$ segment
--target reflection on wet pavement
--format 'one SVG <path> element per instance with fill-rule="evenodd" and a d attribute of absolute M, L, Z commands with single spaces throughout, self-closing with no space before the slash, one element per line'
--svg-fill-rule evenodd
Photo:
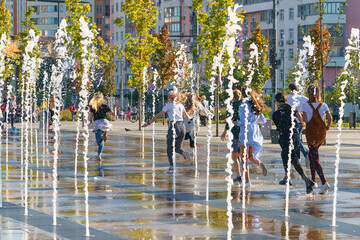
<path fill-rule="evenodd" d="M 145 149 L 141 146 L 139 137 L 111 135 L 105 145 L 102 163 L 96 160 L 96 149 L 94 137 L 90 138 L 89 167 L 89 176 L 90 232 L 96 240 L 101 232 L 115 238 L 145 239 L 192 238 L 223 239 L 227 237 L 226 192 L 225 174 L 227 146 L 214 144 L 212 147 L 210 173 L 210 202 L 205 202 L 206 181 L 206 146 L 202 142 L 198 146 L 198 156 L 199 166 L 197 178 L 193 166 L 188 166 L 181 157 L 177 156 L 176 195 L 172 194 L 173 177 L 165 173 L 168 167 L 165 140 L 156 140 L 156 164 L 153 170 L 152 147 L 152 139 L 145 139 Z M 339 186 L 337 213 L 338 227 L 333 230 L 330 226 L 332 215 L 332 191 L 327 195 L 306 195 L 304 184 L 297 174 L 293 174 L 293 185 L 290 191 L 290 218 L 284 219 L 285 187 L 277 184 L 284 174 L 279 150 L 263 149 L 261 159 L 268 167 L 268 177 L 262 176 L 259 167 L 250 165 L 252 187 L 246 193 L 246 209 L 241 208 L 242 194 L 238 184 L 232 187 L 233 220 L 234 228 L 232 232 L 233 239 L 279 239 L 283 238 L 298 239 L 360 239 L 360 213 L 358 206 L 360 194 L 358 174 L 359 164 L 357 160 L 346 157 L 340 165 Z M 59 153 L 59 175 L 57 207 L 58 217 L 64 218 L 64 225 L 74 223 L 80 232 L 85 222 L 84 188 L 83 173 L 83 161 L 80 154 L 78 166 L 77 187 L 75 187 L 74 170 L 74 148 L 75 144 L 74 133 L 70 131 L 62 131 Z M 40 167 L 36 168 L 35 155 L 30 155 L 29 176 L 29 207 L 37 211 L 33 214 L 46 214 L 51 220 L 52 208 L 52 149 L 51 140 L 49 147 L 39 149 L 39 157 Z M 24 171 L 20 164 L 19 135 L 9 138 L 9 166 L 2 162 L 3 174 L 3 201 L 23 207 L 24 193 Z M 51 239 L 54 233 L 31 222 L 24 223 L 16 217 L 0 212 L 3 217 L 0 226 L 2 239 Z M 320 156 L 328 182 L 333 183 L 334 156 Z M 72 239 L 64 229 L 57 230 L 57 239 L 66 238 Z M 183 147 L 189 148 L 187 141 Z"/>

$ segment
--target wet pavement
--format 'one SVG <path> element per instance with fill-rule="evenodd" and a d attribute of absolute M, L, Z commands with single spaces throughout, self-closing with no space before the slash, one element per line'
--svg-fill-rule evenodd
<path fill-rule="evenodd" d="M 181 156 L 177 155 L 176 194 L 173 194 L 173 176 L 166 173 L 168 166 L 166 151 L 164 129 L 158 129 L 156 136 L 155 159 L 153 159 L 151 128 L 146 129 L 143 148 L 141 132 L 135 131 L 137 125 L 130 125 L 132 131 L 128 132 L 119 131 L 128 123 L 122 124 L 110 134 L 104 149 L 103 160 L 100 164 L 96 157 L 95 137 L 90 133 L 89 162 L 89 203 L 90 237 L 85 237 L 84 169 L 81 150 L 78 165 L 78 175 L 74 177 L 75 126 L 70 123 L 62 123 L 58 165 L 57 210 L 58 224 L 53 227 L 53 174 L 53 134 L 49 132 L 49 145 L 43 145 L 41 131 L 38 138 L 39 150 L 39 168 L 36 162 L 35 139 L 31 148 L 29 170 L 29 191 L 28 196 L 29 216 L 24 217 L 24 202 L 25 196 L 24 183 L 24 165 L 21 165 L 21 153 L 20 132 L 9 137 L 8 165 L 5 158 L 5 141 L 4 137 L 2 152 L 3 206 L 0 210 L 0 239 L 227 239 L 228 230 L 226 176 L 227 150 L 226 145 L 214 138 L 211 149 L 209 201 L 206 201 L 206 159 L 207 155 L 204 129 L 199 137 L 198 150 L 198 169 L 187 164 Z M 277 185 L 284 175 L 279 148 L 270 144 L 265 146 L 261 153 L 261 158 L 268 168 L 268 176 L 262 176 L 259 167 L 250 164 L 250 174 L 252 186 L 246 190 L 245 200 L 246 208 L 242 208 L 242 190 L 236 183 L 232 188 L 232 220 L 234 227 L 231 234 L 234 239 L 360 239 L 360 201 L 359 157 L 345 152 L 341 157 L 337 211 L 337 226 L 332 228 L 333 188 L 325 195 L 319 195 L 317 187 L 314 194 L 306 195 L 304 184 L 294 170 L 292 174 L 292 184 L 290 191 L 290 217 L 285 218 L 285 186 Z M 333 186 L 334 180 L 334 165 L 335 155 L 328 151 L 320 150 L 320 157 L 327 181 Z M 189 149 L 189 143 L 185 141 L 184 148 Z"/>

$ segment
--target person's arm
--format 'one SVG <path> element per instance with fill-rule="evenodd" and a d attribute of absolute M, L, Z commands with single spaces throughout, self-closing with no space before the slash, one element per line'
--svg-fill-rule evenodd
<path fill-rule="evenodd" d="M 259 124 L 265 124 L 266 123 L 266 119 L 263 114 L 261 114 L 258 121 L 256 122 Z"/>
<path fill-rule="evenodd" d="M 307 117 L 306 111 L 305 113 L 304 111 L 302 115 L 303 121 L 305 124 L 308 122 Z"/>
<path fill-rule="evenodd" d="M 163 110 L 161 111 L 157 114 L 149 121 L 143 125 L 141 126 L 145 128 L 146 127 L 150 125 L 154 122 L 159 118 L 163 116 L 165 113 Z"/>
<path fill-rule="evenodd" d="M 90 114 L 90 125 L 93 121 L 94 115 L 91 111 Z"/>
<path fill-rule="evenodd" d="M 183 113 L 184 118 L 188 119 L 189 120 L 194 118 L 194 113 L 192 114 L 188 114 L 185 110 Z"/>
<path fill-rule="evenodd" d="M 300 112 L 296 112 L 296 117 L 297 117 L 299 121 L 299 125 L 301 126 L 305 126 L 305 123 L 304 123 L 302 115 L 301 116 Z"/>
<path fill-rule="evenodd" d="M 332 122 L 332 117 L 329 111 L 330 110 L 326 111 L 326 115 L 327 121 L 326 129 L 329 130 L 330 128 L 330 126 Z"/>
<path fill-rule="evenodd" d="M 225 128 L 221 136 L 221 140 L 224 141 L 225 141 L 226 136 L 227 132 L 227 128 L 226 130 Z"/>

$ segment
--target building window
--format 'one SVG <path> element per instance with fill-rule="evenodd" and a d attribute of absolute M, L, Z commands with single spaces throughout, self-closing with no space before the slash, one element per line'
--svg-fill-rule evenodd
<path fill-rule="evenodd" d="M 187 7 L 184 7 L 183 10 L 183 16 L 185 16 L 186 18 L 187 14 Z"/>
<path fill-rule="evenodd" d="M 284 40 L 285 38 L 284 29 L 280 29 L 279 32 L 279 38 L 280 40 Z"/>
<path fill-rule="evenodd" d="M 101 13 L 102 11 L 102 6 L 96 6 L 96 11 L 97 13 Z"/>
<path fill-rule="evenodd" d="M 164 11 L 165 19 L 165 23 L 180 22 L 180 16 L 181 7 L 172 7 L 168 8 L 165 8 Z"/>
<path fill-rule="evenodd" d="M 170 32 L 180 32 L 180 25 L 181 27 L 180 23 L 172 23 L 168 25 L 168 28 Z"/>
<path fill-rule="evenodd" d="M 115 34 L 115 40 L 118 41 L 119 39 L 119 35 L 117 31 Z"/>
<path fill-rule="evenodd" d="M 283 21 L 284 19 L 284 9 L 280 9 L 279 14 L 279 20 Z"/>
<path fill-rule="evenodd" d="M 186 33 L 187 31 L 187 25 L 185 24 L 183 24 L 183 32 Z"/>
<path fill-rule="evenodd" d="M 290 28 L 292 29 L 289 29 L 289 40 L 293 40 L 294 38 L 294 29 Z"/>
<path fill-rule="evenodd" d="M 282 80 L 283 82 L 284 78 L 284 70 L 282 69 L 280 69 L 280 80 Z"/>
<path fill-rule="evenodd" d="M 256 28 L 256 14 L 254 13 L 252 14 L 251 23 L 251 28 L 252 30 Z"/>
<path fill-rule="evenodd" d="M 285 50 L 284 49 L 280 49 L 279 53 L 279 57 L 283 62 L 285 59 Z"/>
<path fill-rule="evenodd" d="M 293 49 L 289 49 L 289 60 L 293 60 L 294 58 L 294 50 Z"/>
<path fill-rule="evenodd" d="M 102 18 L 96 18 L 96 24 L 98 25 L 102 25 Z"/>
<path fill-rule="evenodd" d="M 159 12 L 158 16 L 158 20 L 161 20 L 161 12 Z"/>
<path fill-rule="evenodd" d="M 113 15 L 114 11 L 114 5 L 111 5 L 111 12 Z"/>
<path fill-rule="evenodd" d="M 294 8 L 290 8 L 289 11 L 289 18 L 290 20 L 294 19 Z"/>
<path fill-rule="evenodd" d="M 119 10 L 119 5 L 120 4 L 116 3 L 116 12 L 120 11 Z"/>

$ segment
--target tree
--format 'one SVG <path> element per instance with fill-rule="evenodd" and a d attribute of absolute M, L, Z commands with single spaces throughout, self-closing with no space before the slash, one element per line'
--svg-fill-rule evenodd
<path fill-rule="evenodd" d="M 245 45 L 247 53 L 247 57 L 244 61 L 240 63 L 234 72 L 234 77 L 240 81 L 240 85 L 244 86 L 247 79 L 250 73 L 250 71 L 254 71 L 253 77 L 251 83 L 251 87 L 259 92 L 261 92 L 263 85 L 269 80 L 270 76 L 271 66 L 267 62 L 268 56 L 267 56 L 269 49 L 269 42 L 267 38 L 261 33 L 261 28 L 259 28 L 259 24 L 257 24 L 257 27 L 253 33 L 252 37 L 247 40 L 244 45 Z M 249 45 L 254 44 L 258 47 L 258 60 L 249 62 L 249 58 L 253 50 Z"/>
<path fill-rule="evenodd" d="M 95 36 L 97 35 L 96 28 L 96 24 L 90 24 L 90 18 L 86 15 L 90 10 L 90 4 L 80 4 L 80 0 L 65 0 L 65 2 L 69 15 L 66 19 L 68 23 L 67 30 L 69 38 L 66 44 L 68 48 L 69 52 L 75 60 L 76 76 L 74 83 L 75 91 L 79 93 L 81 89 L 82 78 L 84 73 L 84 66 L 82 60 L 85 55 L 89 55 L 92 59 L 92 63 L 95 64 L 96 63 L 96 59 L 92 53 L 95 53 L 93 48 L 96 44 L 96 38 L 86 38 L 90 41 L 92 46 L 89 46 L 86 54 L 81 43 L 85 40 L 82 35 L 81 24 L 81 18 L 89 25 L 91 33 Z M 91 81 L 87 83 L 88 91 L 91 87 Z M 91 71 L 86 75 L 90 76 Z"/>
<path fill-rule="evenodd" d="M 330 50 L 330 34 L 328 30 L 323 28 L 321 32 L 320 21 L 321 20 L 317 20 L 313 28 L 309 29 L 309 35 L 310 33 L 312 43 L 315 45 L 314 56 L 308 58 L 308 65 L 309 77 L 306 85 L 313 84 L 317 84 L 322 78 L 322 70 L 330 59 L 328 55 Z M 322 61 L 323 58 L 326 61 Z"/>
<path fill-rule="evenodd" d="M 0 32 L 1 34 L 5 33 L 9 38 L 10 34 L 10 30 L 12 25 L 10 22 L 11 16 L 10 12 L 5 6 L 6 0 L 1 0 L 0 5 Z"/>
<path fill-rule="evenodd" d="M 130 33 L 126 34 L 127 40 L 125 50 L 125 56 L 131 63 L 130 67 L 133 75 L 132 79 L 128 79 L 127 86 L 135 86 L 139 92 L 140 95 L 139 100 L 139 112 L 142 117 L 142 95 L 144 94 L 145 88 L 143 81 L 145 72 L 149 68 L 151 55 L 160 47 L 160 45 L 157 38 L 150 34 L 150 30 L 156 25 L 158 11 L 156 10 L 156 6 L 154 6 L 154 2 L 147 0 L 127 0 L 122 7 L 122 11 L 125 13 L 126 17 L 135 27 L 135 34 L 133 37 Z M 139 130 L 141 129 L 142 121 L 139 121 Z"/>
<path fill-rule="evenodd" d="M 221 84 L 221 77 L 226 74 L 228 67 L 228 56 L 226 52 L 221 56 L 219 56 L 225 39 L 227 30 L 225 26 L 228 21 L 228 7 L 234 7 L 234 1 L 230 0 L 211 0 L 206 3 L 209 7 L 209 11 L 201 10 L 202 6 L 202 0 L 195 0 L 193 3 L 193 9 L 199 11 L 197 17 L 198 17 L 198 21 L 201 25 L 201 32 L 198 36 L 198 41 L 197 43 L 200 47 L 202 56 L 200 60 L 205 62 L 205 74 L 207 79 L 211 79 L 213 77 L 217 79 L 213 84 L 215 88 L 215 115 L 217 124 L 216 127 L 216 136 L 218 136 L 219 106 L 219 88 Z M 220 57 L 220 61 L 224 67 L 223 69 L 218 68 L 215 73 L 212 69 L 216 57 Z M 238 12 L 238 16 L 243 20 L 242 11 Z"/>
<path fill-rule="evenodd" d="M 112 97 L 116 93 L 117 89 L 115 85 L 115 81 L 114 74 L 117 66 L 115 58 L 117 54 L 118 48 L 117 46 L 111 46 L 110 44 L 106 44 L 102 38 L 98 37 L 98 43 L 99 47 L 97 48 L 97 52 L 98 60 L 96 64 L 96 68 L 98 73 L 97 76 L 98 80 L 95 79 L 94 83 L 94 87 L 95 91 L 100 91 L 106 96 Z"/>
<path fill-rule="evenodd" d="M 159 35 L 154 31 L 153 36 L 157 38 L 159 43 L 160 43 L 159 48 L 157 48 L 152 58 L 152 64 L 153 68 L 157 70 L 158 76 L 156 84 L 158 88 L 162 88 L 162 106 L 164 106 L 164 89 L 167 83 L 172 81 L 175 73 L 174 73 L 176 53 L 171 41 L 168 36 L 170 31 L 167 29 L 165 24 L 161 29 Z M 164 123 L 164 116 L 163 118 L 163 125 Z"/>
<path fill-rule="evenodd" d="M 0 39 L 0 46 L 1 44 L 0 53 L 1 56 L 0 61 L 0 66 L 2 66 L 0 69 L 1 83 L 1 87 L 5 82 L 11 75 L 13 71 L 12 58 L 10 51 L 8 50 L 10 43 L 10 29 L 12 25 L 10 22 L 11 15 L 9 10 L 5 7 L 6 0 L 2 0 L 0 3 L 0 34 L 1 32 Z"/>
<path fill-rule="evenodd" d="M 339 98 L 341 94 L 339 90 L 344 81 L 347 80 L 347 84 L 344 90 L 346 98 L 344 101 L 347 102 L 353 102 L 355 107 L 356 102 L 356 98 L 360 95 L 359 81 L 360 77 L 360 39 L 359 41 L 360 35 L 358 29 L 352 29 L 351 36 L 349 40 L 349 44 L 346 48 L 345 60 L 345 64 L 344 68 L 336 79 L 333 85 L 335 90 L 331 94 L 331 98 L 335 103 Z"/>

